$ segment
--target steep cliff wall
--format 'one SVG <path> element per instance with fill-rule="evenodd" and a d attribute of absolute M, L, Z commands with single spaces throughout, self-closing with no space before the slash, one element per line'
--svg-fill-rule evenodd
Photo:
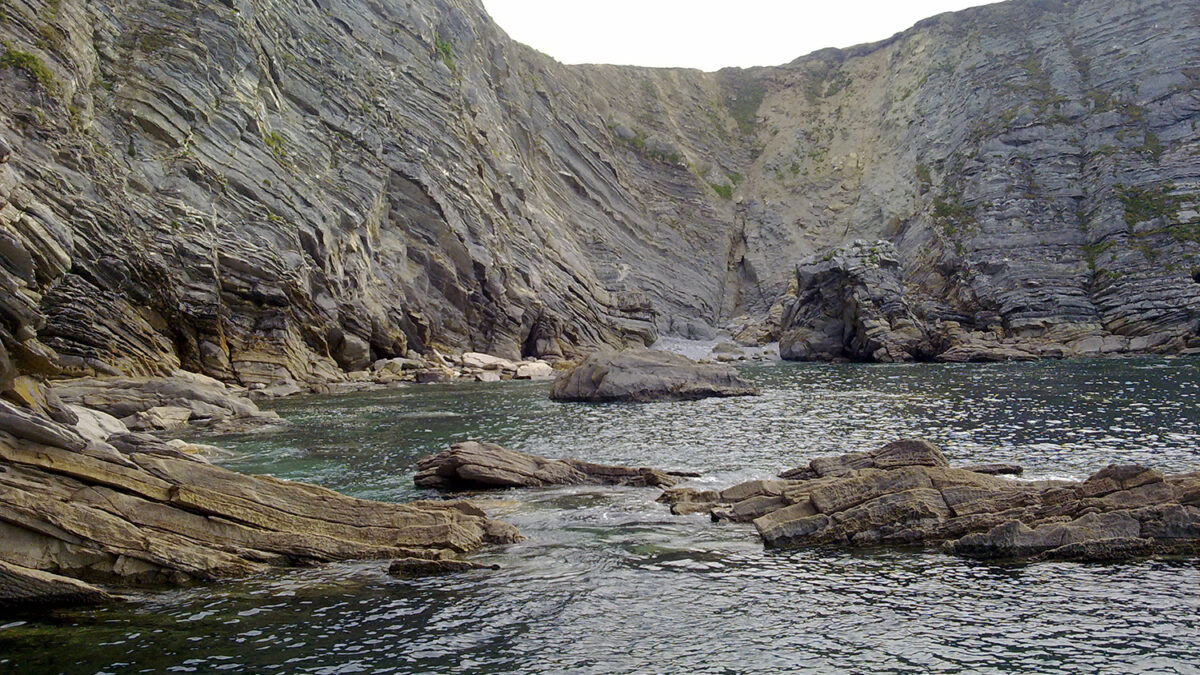
<path fill-rule="evenodd" d="M 695 128 L 688 116 L 721 94 L 715 81 L 689 73 L 566 68 L 505 38 L 474 2 L 363 3 L 359 2 L 161 2 L 103 3 L 61 0 L 8 5 L 1 23 L 6 42 L 2 121 L 14 154 L 5 175 L 5 228 L 33 261 L 9 272 L 47 321 L 36 333 L 71 366 L 155 373 L 178 365 L 241 381 L 327 378 L 376 358 L 436 347 L 546 356 L 599 344 L 644 343 L 669 315 L 718 317 L 728 238 L 729 206 L 714 203 L 681 156 L 690 144 L 703 156 L 738 157 L 739 151 Z M 632 103 L 636 114 L 609 110 L 612 105 Z M 714 123 L 735 124 L 718 113 Z"/>
<path fill-rule="evenodd" d="M 1056 2 L 1007 2 L 934 18 L 883 44 L 853 50 L 822 52 L 770 72 L 769 92 L 760 110 L 765 148 L 750 171 L 742 207 L 758 269 L 788 269 L 803 254 L 829 259 L 828 250 L 853 238 L 895 242 L 908 302 L 924 333 L 938 333 L 943 320 L 1010 340 L 1069 342 L 1113 334 L 1156 337 L 1136 344 L 1194 345 L 1200 310 L 1200 221 L 1197 217 L 1200 159 L 1200 6 L 1193 3 L 1104 1 Z M 926 357 L 945 347 L 934 334 L 918 354 Z M 871 359 L 847 345 L 846 356 Z"/>
<path fill-rule="evenodd" d="M 237 381 L 320 380 L 408 350 L 473 349 L 509 356 L 571 354 L 599 344 L 633 344 L 742 316 L 779 318 L 796 261 L 859 238 L 892 240 L 917 322 L 945 321 L 1020 337 L 1069 323 L 1097 332 L 1195 334 L 1200 296 L 1196 211 L 1200 94 L 1200 8 L 1177 2 L 1019 0 L 931 19 L 882 44 L 811 54 L 783 67 L 713 72 L 563 65 L 507 39 L 474 0 L 165 1 L 16 0 L 0 12 L 0 131 L 13 153 L 0 170 L 0 241 L 3 246 L 5 372 L 165 372 L 180 366 Z M 802 327 L 768 325 L 763 336 Z"/>

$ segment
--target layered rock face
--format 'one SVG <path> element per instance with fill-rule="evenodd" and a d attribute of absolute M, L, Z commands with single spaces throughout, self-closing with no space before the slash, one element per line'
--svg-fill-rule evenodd
<path fill-rule="evenodd" d="M 902 439 L 871 452 L 815 459 L 804 467 L 783 473 L 780 480 L 753 481 L 719 491 L 668 490 L 660 501 L 671 504 L 674 514 L 710 512 L 715 519 L 752 522 L 768 547 L 836 546 L 940 546 L 946 551 L 971 557 L 1088 560 L 1108 560 L 1164 553 L 1193 553 L 1200 549 L 1200 473 L 1166 476 L 1155 470 L 1133 465 L 1112 465 L 1081 481 L 1017 481 L 978 471 L 950 467 L 939 449 L 926 441 Z"/>
<path fill-rule="evenodd" d="M 735 158 L 745 152 L 688 127 L 702 107 L 723 97 L 717 80 L 689 73 L 567 68 L 508 40 L 471 0 L 373 4 L 357 2 L 102 3 L 58 0 L 8 6 L 0 22 L 5 47 L 0 73 L 0 126 L 13 152 L 0 177 L 9 350 L 22 360 L 22 372 L 51 368 L 44 344 L 64 356 L 57 364 L 74 374 L 164 375 L 179 367 L 242 383 L 335 379 L 374 361 L 433 349 L 557 357 L 596 345 L 647 344 L 657 334 L 656 313 L 716 316 L 729 234 L 720 223 L 728 221 L 684 164 L 684 143 Z M 679 134 L 651 134 L 641 117 Z M 614 109 L 632 93 L 641 101 L 630 110 Z M 733 126 L 729 113 L 716 113 L 718 123 Z"/>
<path fill-rule="evenodd" d="M 102 582 L 123 585 L 179 583 L 255 573 L 269 566 L 364 558 L 449 559 L 487 543 L 511 542 L 518 537 L 512 526 L 487 519 L 479 509 L 465 502 L 378 503 L 349 498 L 321 487 L 229 472 L 144 434 L 113 432 L 106 440 L 88 439 L 69 428 L 0 401 L 0 550 L 0 606 L 103 601 L 108 594 L 83 582 Z"/>
<path fill-rule="evenodd" d="M 735 319 L 752 341 L 776 337 L 795 263 L 857 239 L 895 243 L 896 274 L 919 333 L 953 321 L 966 332 L 996 332 L 998 339 L 1032 340 L 1066 325 L 1077 338 L 1123 336 L 1130 350 L 1194 345 L 1198 303 L 1196 122 L 1200 104 L 1200 11 L 1190 3 L 1110 0 L 1019 0 L 937 17 L 880 44 L 814 53 L 785 66 L 711 73 L 602 66 L 565 67 L 506 38 L 474 0 L 172 3 L 33 0 L 8 5 L 0 19 L 0 232 L 3 374 L 166 375 L 180 367 L 242 384 L 332 380 L 377 360 L 439 349 L 554 358 L 595 348 L 644 344 L 661 331 L 697 335 Z M 826 330 L 796 314 L 784 329 Z M 907 350 L 907 343 L 883 348 L 890 359 Z"/>
<path fill-rule="evenodd" d="M 793 255 L 798 248 L 809 248 L 785 303 L 803 301 L 815 273 L 819 286 L 839 275 L 867 283 L 857 256 L 823 272 L 818 268 L 827 250 L 853 238 L 894 242 L 898 267 L 881 269 L 889 307 L 871 321 L 901 320 L 901 329 L 857 330 L 849 319 L 842 347 L 848 358 L 873 358 L 882 346 L 885 358 L 923 357 L 973 342 L 948 358 L 960 361 L 1016 348 L 1008 357 L 1194 349 L 1199 307 L 1197 193 L 1200 80 L 1188 62 L 1200 51 L 1200 8 L 1168 2 L 1078 2 L 1006 2 L 934 18 L 883 44 L 861 49 L 820 53 L 794 63 L 776 81 L 778 96 L 768 95 L 759 111 L 764 123 L 778 130 L 755 165 L 763 171 L 747 181 L 761 187 L 761 201 L 747 198 L 744 207 L 778 215 L 772 235 L 798 225 L 785 239 L 808 242 L 798 247 L 750 247 Z M 828 325 L 825 314 L 799 311 L 782 329 L 821 333 Z M 796 261 L 776 259 L 765 268 L 788 268 Z"/>

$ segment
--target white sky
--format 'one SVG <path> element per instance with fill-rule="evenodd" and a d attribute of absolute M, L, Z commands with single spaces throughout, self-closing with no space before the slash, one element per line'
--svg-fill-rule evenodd
<path fill-rule="evenodd" d="M 600 63 L 668 67 L 692 67 L 710 71 L 729 66 L 778 65 L 825 47 L 844 47 L 884 39 L 932 15 L 989 3 L 989 0 L 516 0 L 482 0 L 489 13 L 510 36 L 565 63 Z"/>

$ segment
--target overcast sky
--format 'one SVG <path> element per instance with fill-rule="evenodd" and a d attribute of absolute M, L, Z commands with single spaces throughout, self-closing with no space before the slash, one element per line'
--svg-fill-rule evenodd
<path fill-rule="evenodd" d="M 728 66 L 779 65 L 824 47 L 843 47 L 885 39 L 924 18 L 944 12 L 990 3 L 983 0 L 662 0 L 483 0 L 488 12 L 510 36 L 565 63 L 604 63 L 667 67 L 692 67 L 711 71 Z"/>

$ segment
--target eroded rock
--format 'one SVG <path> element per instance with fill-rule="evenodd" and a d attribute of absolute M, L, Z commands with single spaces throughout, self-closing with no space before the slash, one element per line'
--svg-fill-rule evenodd
<path fill-rule="evenodd" d="M 35 607 L 40 608 L 69 605 L 103 604 L 113 600 L 112 596 L 100 588 L 75 579 L 13 564 L 0 560 L 0 609 Z"/>
<path fill-rule="evenodd" d="M 100 412 L 119 420 L 127 427 L 134 430 L 177 430 L 190 424 L 225 429 L 239 429 L 281 422 L 277 414 L 263 411 L 250 399 L 247 391 L 200 374 L 177 371 L 169 377 L 133 378 L 120 377 L 71 379 L 55 382 L 52 391 L 66 404 Z M 99 424 L 98 420 L 90 419 L 88 424 Z M 95 415 L 84 413 L 89 418 Z"/>

